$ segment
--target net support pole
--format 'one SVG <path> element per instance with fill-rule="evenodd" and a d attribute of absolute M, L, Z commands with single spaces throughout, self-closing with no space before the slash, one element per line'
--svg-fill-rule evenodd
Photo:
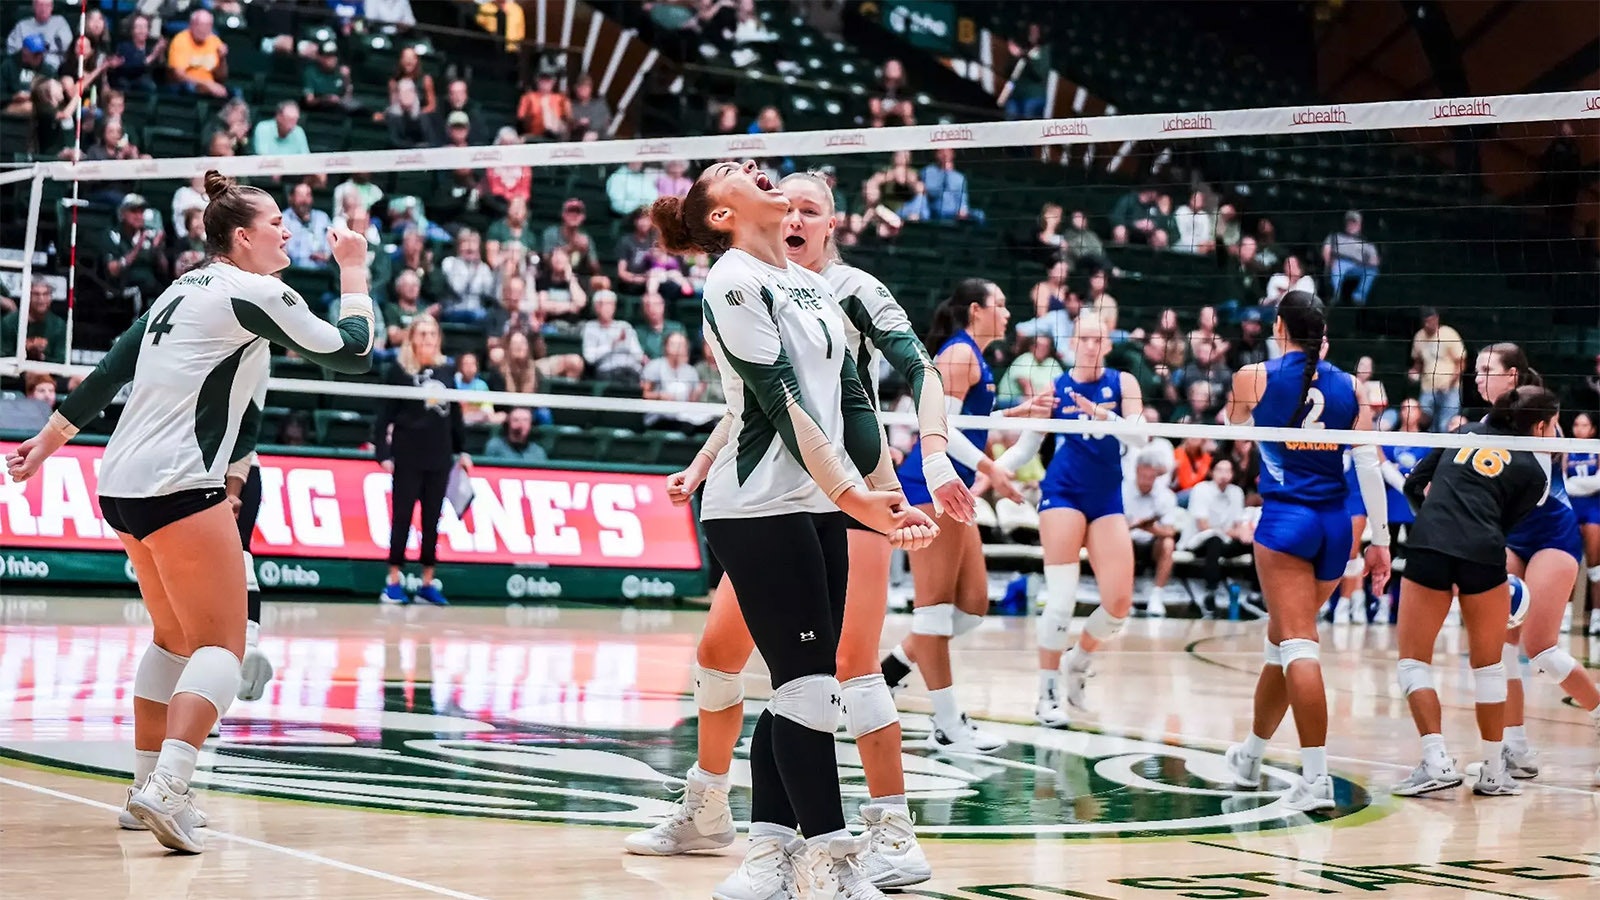
<path fill-rule="evenodd" d="M 33 171 L 30 188 L 29 202 L 23 246 L 23 264 L 20 290 L 23 307 L 18 319 L 15 360 L 0 360 L 0 366 L 7 367 L 17 366 L 25 359 L 27 326 L 28 322 L 27 306 L 30 302 L 39 219 L 46 169 L 37 165 Z"/>
<path fill-rule="evenodd" d="M 80 180 L 74 176 L 71 188 L 71 221 L 69 235 L 69 266 L 67 276 L 67 308 L 63 362 L 70 361 L 74 344 L 75 306 L 75 296 L 78 255 L 78 232 Z M 86 34 L 86 23 L 88 0 L 80 0 L 78 31 L 75 46 L 77 53 L 77 67 L 76 84 L 77 100 L 74 113 L 74 144 L 72 150 L 72 162 L 76 165 L 82 152 L 82 130 L 84 99 L 86 92 L 84 81 L 84 66 L 88 40 Z"/>

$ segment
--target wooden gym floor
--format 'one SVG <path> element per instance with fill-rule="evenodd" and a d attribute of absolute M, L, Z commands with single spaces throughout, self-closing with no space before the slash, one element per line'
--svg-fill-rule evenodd
<path fill-rule="evenodd" d="M 264 701 L 237 704 L 201 758 L 202 806 L 212 817 L 205 855 L 170 857 L 148 835 L 118 831 L 114 823 L 131 757 L 130 679 L 147 637 L 136 601 L 8 596 L 0 604 L 0 895 L 9 898 L 172 898 L 704 898 L 734 864 L 743 841 L 721 855 L 661 860 L 623 855 L 621 837 L 670 809 L 669 779 L 691 764 L 696 736 L 688 670 L 703 614 L 539 607 L 429 609 L 282 602 L 270 604 L 264 647 L 279 671 Z M 1315 820 L 1283 812 L 1275 794 L 1296 757 L 1289 725 L 1274 744 L 1270 786 L 1259 793 L 1224 786 L 1221 750 L 1246 731 L 1263 630 L 1257 623 L 1134 620 L 1117 647 L 1099 658 L 1081 731 L 1051 732 L 1027 725 L 1035 690 L 1032 633 L 1023 619 L 993 619 L 958 647 L 956 666 L 963 705 L 1013 742 L 993 758 L 931 758 L 920 747 L 928 706 L 918 684 L 902 695 L 910 798 L 936 877 L 905 896 L 999 900 L 1373 896 L 1405 898 L 1580 898 L 1600 896 L 1600 799 L 1591 787 L 1600 747 L 1585 717 L 1542 681 L 1530 680 L 1529 727 L 1544 769 L 1519 798 L 1475 799 L 1466 791 L 1401 802 L 1386 792 L 1415 765 L 1418 743 L 1394 681 L 1389 628 L 1328 628 L 1323 637 L 1340 808 Z M 1439 656 L 1448 741 L 1464 762 L 1476 753 L 1468 676 L 1456 634 L 1446 631 Z M 851 808 L 863 795 L 858 756 L 843 739 L 838 750 Z M 1600 649 L 1574 636 L 1569 649 L 1593 666 Z M 887 639 L 898 639 L 909 619 L 892 617 Z M 753 697 L 767 693 L 759 675 L 748 680 Z M 746 812 L 747 792 L 735 790 L 736 814 Z M 749 784 L 741 753 L 734 781 Z"/>

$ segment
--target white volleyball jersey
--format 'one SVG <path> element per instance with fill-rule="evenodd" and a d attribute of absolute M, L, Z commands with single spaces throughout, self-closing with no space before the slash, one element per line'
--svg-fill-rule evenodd
<path fill-rule="evenodd" d="M 919 417 L 921 434 L 946 436 L 947 429 L 942 380 L 934 362 L 914 330 L 907 314 L 888 288 L 872 274 L 836 261 L 821 272 L 830 285 L 844 315 L 850 350 L 856 361 L 858 373 L 876 408 L 878 404 L 877 368 L 873 363 L 873 352 L 881 353 L 893 369 L 905 380 Z"/>
<path fill-rule="evenodd" d="M 235 453 L 247 407 L 260 391 L 269 371 L 269 343 L 278 343 L 323 366 L 345 372 L 365 372 L 371 367 L 371 299 L 365 295 L 345 295 L 338 326 L 323 321 L 293 289 L 274 277 L 248 273 L 222 262 L 189 272 L 170 285 L 59 408 L 63 416 L 80 428 L 99 414 L 125 383 L 132 382 L 132 390 L 104 454 L 99 475 L 99 492 L 102 496 L 133 498 L 161 496 L 185 490 L 223 486 L 225 470 Z"/>
<path fill-rule="evenodd" d="M 795 263 L 778 269 L 734 248 L 714 264 L 705 284 L 702 301 L 707 347 L 716 354 L 727 403 L 733 418 L 729 439 L 708 472 L 701 508 L 702 519 L 749 518 L 795 512 L 823 513 L 837 510 L 790 447 L 796 433 L 787 409 L 794 399 L 830 442 L 830 452 L 845 457 L 842 371 L 847 355 L 847 326 L 826 280 Z"/>

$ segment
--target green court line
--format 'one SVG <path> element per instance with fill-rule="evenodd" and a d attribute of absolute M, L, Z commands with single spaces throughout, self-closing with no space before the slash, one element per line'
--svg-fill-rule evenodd
<path fill-rule="evenodd" d="M 1199 840 L 1190 843 L 1211 848 L 1261 856 L 1365 875 L 1380 874 L 1371 872 L 1361 867 L 1318 860 L 1310 860 L 1294 856 Z M 1423 882 L 1407 875 L 1407 880 L 1423 886 L 1475 892 L 1520 900 L 1544 900 L 1542 898 L 1474 886 L 1457 882 Z"/>

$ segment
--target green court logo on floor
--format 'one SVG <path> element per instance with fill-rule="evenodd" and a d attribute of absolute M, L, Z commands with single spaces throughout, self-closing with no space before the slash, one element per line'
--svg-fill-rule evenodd
<path fill-rule="evenodd" d="M 207 789 L 391 810 L 612 826 L 647 826 L 672 813 L 674 784 L 694 761 L 697 726 L 688 697 L 676 704 L 687 718 L 680 718 L 669 698 L 634 701 L 553 695 L 546 702 L 523 706 L 501 721 L 412 711 L 436 707 L 420 686 L 403 690 L 393 685 L 385 690 L 388 710 L 284 707 L 239 709 L 202 756 L 196 783 Z M 1262 790 L 1235 789 L 1221 752 L 1115 735 L 985 722 L 1011 744 L 990 756 L 943 756 L 922 749 L 929 725 L 926 716 L 904 718 L 906 793 L 920 833 L 928 837 L 993 838 L 1152 836 L 1269 830 L 1308 822 L 1281 802 L 1294 774 L 1268 765 Z M 124 738 L 101 740 L 90 720 L 72 740 L 37 739 L 44 729 L 0 733 L 0 755 L 79 770 L 124 774 L 130 755 Z M 868 796 L 855 744 L 842 734 L 836 746 L 849 810 Z M 734 815 L 743 822 L 749 814 L 748 736 L 756 718 L 751 714 L 732 769 Z M 1337 809 L 1317 820 L 1347 816 L 1369 807 L 1372 798 L 1362 786 L 1336 778 Z M 664 722 L 658 729 L 605 724 L 646 720 L 654 712 Z"/>

